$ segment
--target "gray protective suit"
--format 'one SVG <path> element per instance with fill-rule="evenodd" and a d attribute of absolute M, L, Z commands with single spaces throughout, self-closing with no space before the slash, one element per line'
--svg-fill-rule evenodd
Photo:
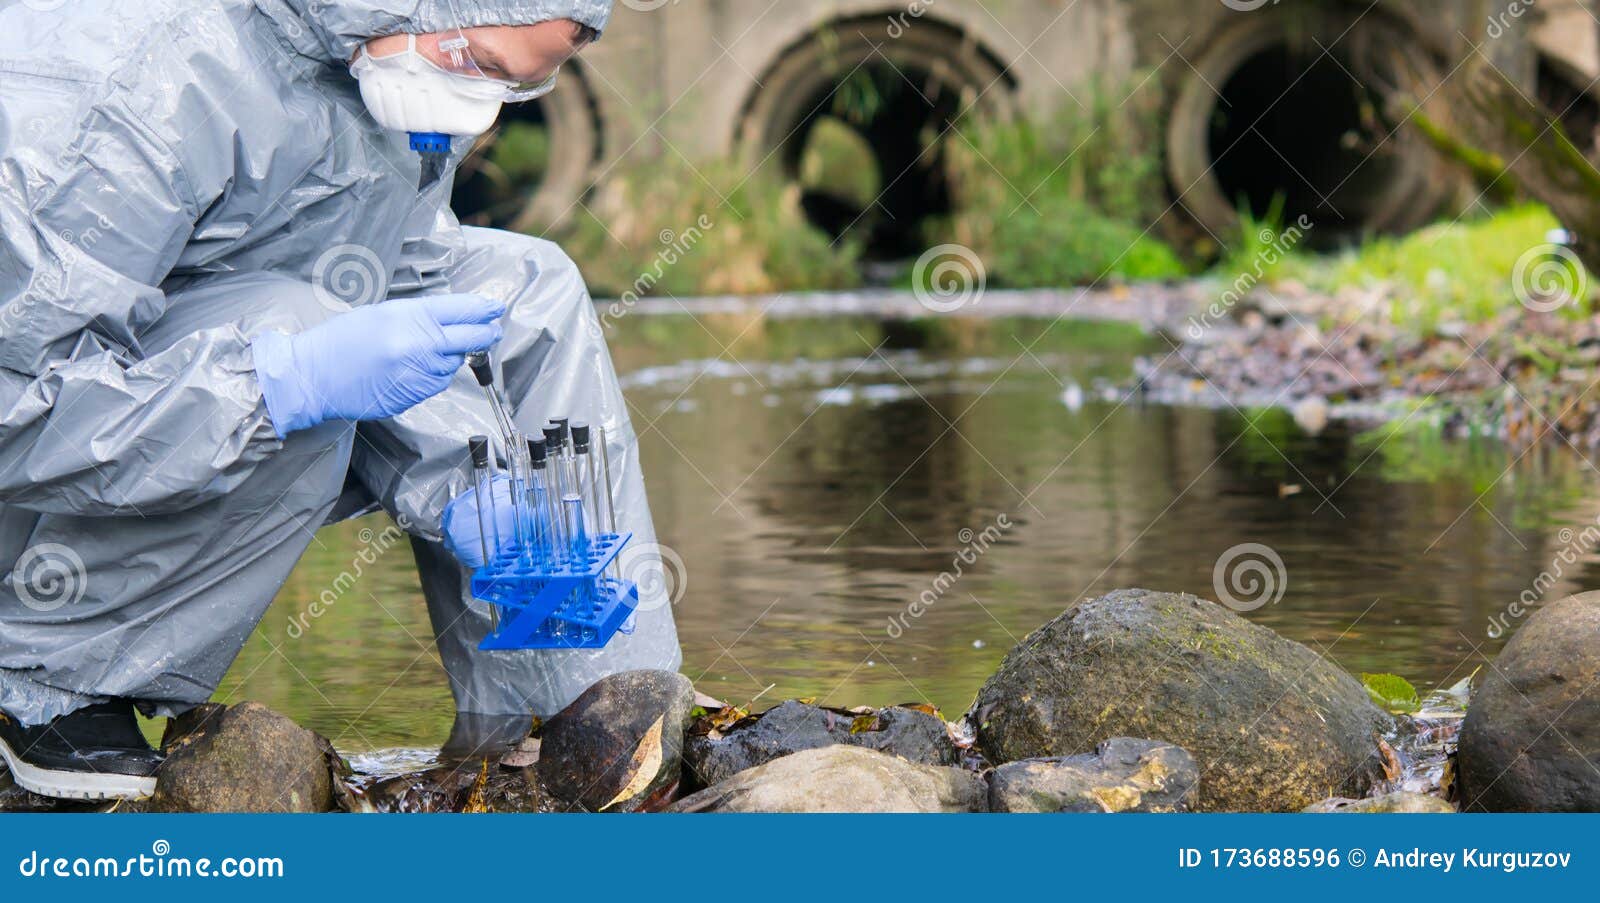
<path fill-rule="evenodd" d="M 636 631 L 595 652 L 477 652 L 488 625 L 487 608 L 467 598 L 465 572 L 439 542 L 443 506 L 469 483 L 465 438 L 496 431 L 481 393 L 465 371 L 446 392 L 389 421 L 327 424 L 277 439 L 256 380 L 248 340 L 263 330 L 300 331 L 353 306 L 421 293 L 478 292 L 511 302 L 498 355 L 517 421 L 527 430 L 563 413 L 607 427 L 620 525 L 646 560 L 655 542 L 632 430 L 586 287 L 571 261 L 548 241 L 460 226 L 448 208 L 450 173 L 468 142 L 459 139 L 448 171 L 426 171 L 404 135 L 382 131 L 368 115 L 345 63 L 365 37 L 566 18 L 603 28 L 610 0 L 457 0 L 461 23 L 444 0 L 0 0 L 0 283 L 0 709 L 30 724 L 109 697 L 135 698 L 168 715 L 207 700 L 320 524 L 383 507 L 412 535 L 423 588 L 458 711 L 489 714 L 552 713 L 603 674 L 640 667 L 675 669 L 681 661 L 669 607 L 658 597 L 642 601 Z"/>

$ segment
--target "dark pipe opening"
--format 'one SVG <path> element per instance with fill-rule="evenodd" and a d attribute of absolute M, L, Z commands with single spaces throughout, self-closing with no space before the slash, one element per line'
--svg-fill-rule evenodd
<path fill-rule="evenodd" d="M 1281 222 L 1292 223 L 1304 214 L 1314 225 L 1308 241 L 1325 247 L 1354 237 L 1366 226 L 1394 176 L 1394 162 L 1381 151 L 1389 130 L 1378 120 L 1376 98 L 1335 59 L 1315 46 L 1304 52 L 1279 44 L 1248 58 L 1222 85 L 1207 140 L 1215 175 L 1227 200 L 1261 218 L 1281 202 Z"/>
<path fill-rule="evenodd" d="M 463 160 L 456 174 L 452 206 L 463 225 L 510 227 L 531 201 L 550 167 L 551 137 L 544 104 L 540 101 L 506 106 L 495 129 L 479 140 L 471 153 Z"/>
<path fill-rule="evenodd" d="M 848 237 L 862 242 L 867 261 L 897 260 L 917 255 L 926 245 L 923 227 L 928 218 L 950 214 L 951 194 L 939 146 L 961 111 L 960 89 L 931 78 L 929 72 L 877 63 L 860 66 L 844 79 L 819 89 L 801 108 L 812 111 L 796 128 L 794 139 L 787 145 L 786 166 L 802 183 L 802 205 L 811 221 L 834 238 Z M 841 124 L 855 134 L 877 168 L 876 186 L 870 191 L 848 191 L 802 178 L 802 164 L 808 154 L 829 153 L 829 148 L 818 148 L 812 140 L 824 119 L 831 120 L 836 131 Z M 846 160 L 844 167 L 828 166 L 831 171 L 860 169 Z"/>

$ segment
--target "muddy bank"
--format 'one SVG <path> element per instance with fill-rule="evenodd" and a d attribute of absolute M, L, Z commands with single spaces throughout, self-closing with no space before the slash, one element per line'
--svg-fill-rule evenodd
<path fill-rule="evenodd" d="M 1292 283 L 1253 293 L 1231 309 L 1204 306 L 1187 315 L 1177 330 L 1163 333 L 1172 350 L 1141 359 L 1137 396 L 1162 403 L 1245 408 L 1279 407 L 1291 410 L 1302 427 L 1314 433 L 1332 419 L 1370 426 L 1387 422 L 1436 430 L 1449 437 L 1487 436 L 1521 446 L 1554 438 L 1588 449 L 1600 448 L 1600 394 L 1595 393 L 1594 367 L 1600 362 L 1600 319 L 1529 309 L 1508 296 L 1504 310 L 1484 323 L 1443 322 L 1425 330 L 1397 326 L 1383 313 L 1390 302 L 1385 289 L 1347 289 L 1329 296 Z"/>
<path fill-rule="evenodd" d="M 633 671 L 603 679 L 556 717 L 473 747 L 473 753 L 390 775 L 361 774 L 314 733 L 259 705 L 205 706 L 170 724 L 163 744 L 169 756 L 151 800 L 100 806 L 58 803 L 26 793 L 0 776 L 0 809 L 24 811 L 535 812 L 907 811 L 1158 812 L 1197 811 L 1454 811 L 1461 802 L 1476 808 L 1536 808 L 1553 781 L 1561 782 L 1560 808 L 1593 808 L 1600 780 L 1586 784 L 1578 767 L 1583 757 L 1600 758 L 1592 731 L 1577 723 L 1564 732 L 1585 748 L 1530 746 L 1491 794 L 1480 776 L 1498 770 L 1498 749 L 1523 748 L 1524 721 L 1491 678 L 1482 705 L 1467 705 L 1468 686 L 1429 698 L 1407 715 L 1380 709 L 1358 681 L 1312 651 L 1201 597 L 1123 589 L 1071 607 L 1012 650 L 964 716 L 950 721 L 928 704 L 842 709 L 794 699 L 759 714 L 698 694 L 680 674 Z M 1593 597 L 1543 609 L 1525 628 L 1540 674 L 1594 675 L 1600 636 Z M 1472 720 L 1472 748 L 1461 748 L 1472 784 L 1463 799 L 1456 747 L 1463 714 Z M 1507 648 L 1509 680 L 1538 679 L 1522 662 L 1530 651 Z"/>

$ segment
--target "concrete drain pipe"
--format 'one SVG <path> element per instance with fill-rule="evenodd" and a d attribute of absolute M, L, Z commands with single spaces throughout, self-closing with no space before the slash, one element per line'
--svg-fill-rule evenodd
<path fill-rule="evenodd" d="M 1427 54 L 1398 20 L 1374 14 L 1357 18 L 1334 11 L 1310 14 L 1303 10 L 1280 14 L 1258 14 L 1243 18 L 1211 41 L 1182 81 L 1169 117 L 1166 144 L 1169 178 L 1180 203 L 1201 226 L 1226 246 L 1240 228 L 1238 211 L 1245 207 L 1259 217 L 1280 202 L 1285 223 L 1306 216 L 1313 225 L 1308 242 L 1315 246 L 1333 247 L 1371 232 L 1400 232 L 1421 226 L 1435 216 L 1459 187 L 1459 174 L 1444 164 L 1419 130 L 1403 126 L 1378 83 L 1388 79 L 1356 76 L 1382 70 L 1384 49 L 1408 46 L 1409 92 L 1425 97 L 1440 78 Z"/>

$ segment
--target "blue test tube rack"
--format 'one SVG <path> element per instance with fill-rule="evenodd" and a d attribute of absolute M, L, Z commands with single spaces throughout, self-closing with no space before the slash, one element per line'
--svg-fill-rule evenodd
<path fill-rule="evenodd" d="M 632 615 L 639 602 L 637 584 L 607 575 L 605 571 L 632 537 L 632 533 L 599 535 L 589 542 L 586 553 L 579 561 L 559 564 L 532 561 L 515 547 L 506 550 L 496 560 L 474 572 L 471 582 L 472 596 L 502 609 L 499 629 L 482 640 L 480 650 L 557 649 L 588 649 L 605 647 Z"/>

